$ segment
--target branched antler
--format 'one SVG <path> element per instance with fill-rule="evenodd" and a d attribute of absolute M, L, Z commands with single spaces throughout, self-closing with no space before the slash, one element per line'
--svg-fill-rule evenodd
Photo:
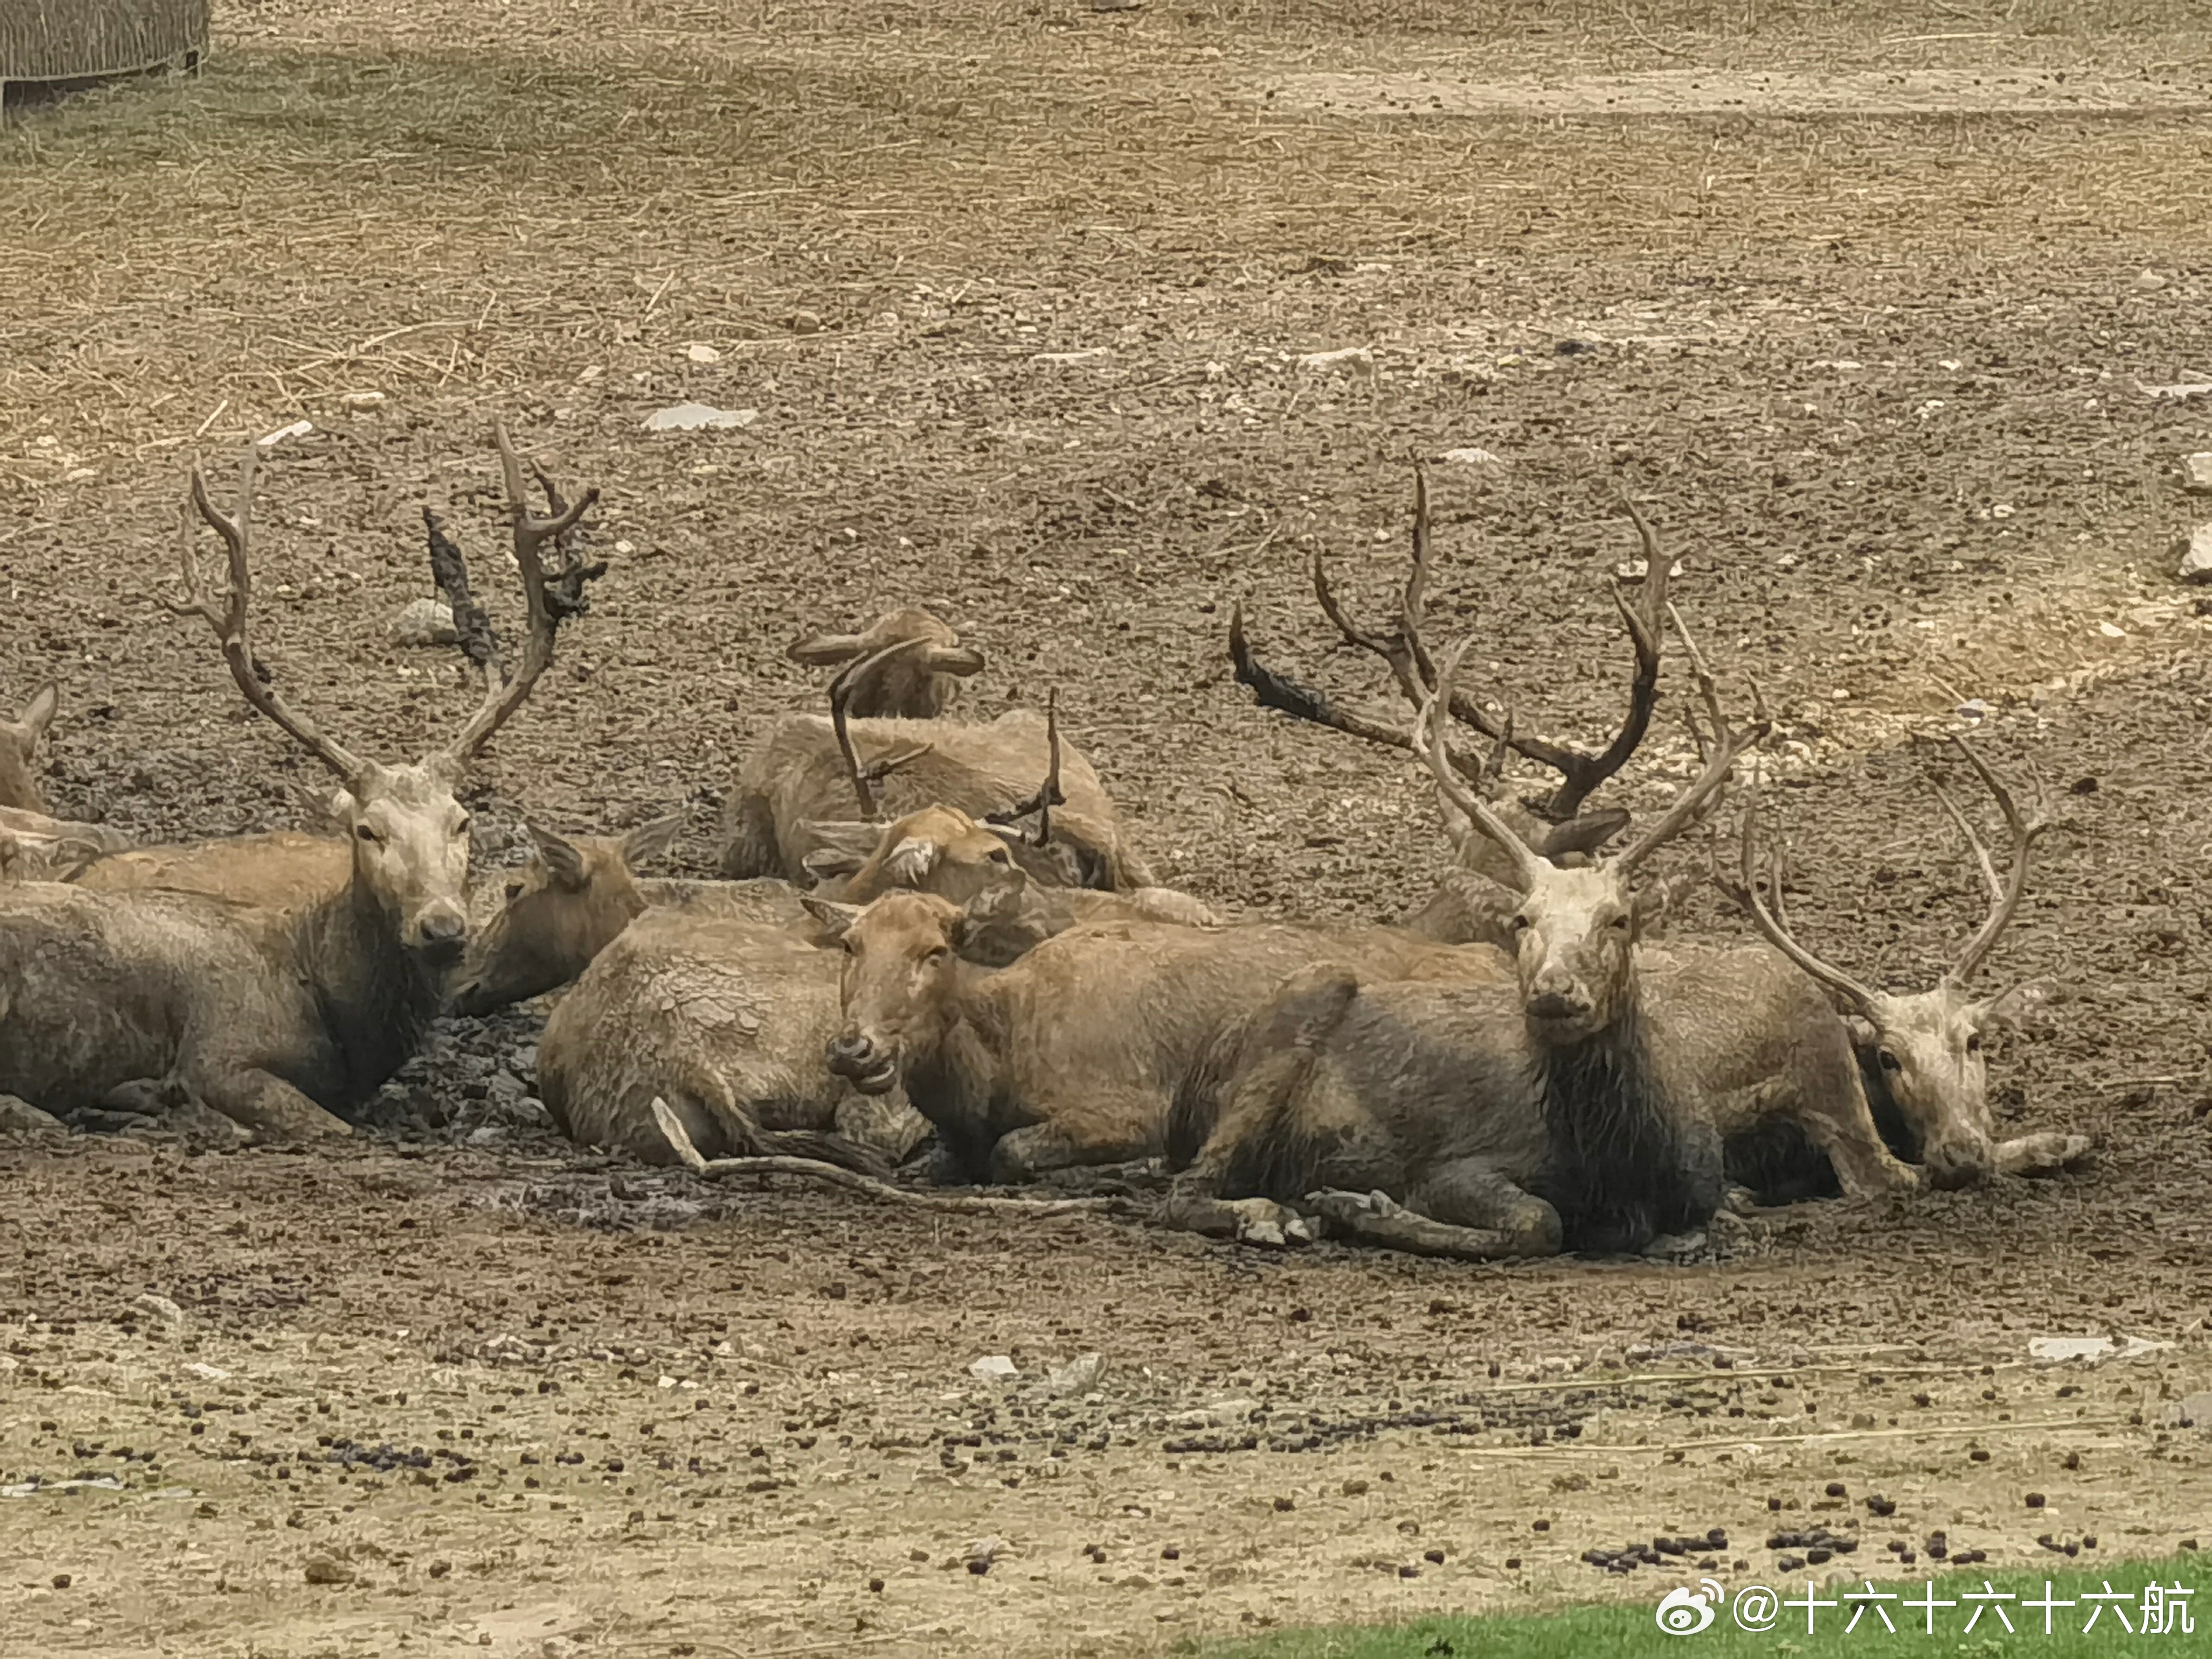
<path fill-rule="evenodd" d="M 2009 791 L 1980 756 L 1960 738 L 1954 735 L 1950 741 L 1990 791 L 2012 836 L 2012 859 L 2007 878 L 2000 884 L 1990 854 L 1947 792 L 1936 785 L 1938 799 L 1968 842 L 1990 891 L 1993 905 L 1987 918 L 1963 947 L 1954 966 L 1943 975 L 1946 982 L 1963 986 L 1979 967 L 2014 917 L 2025 890 L 2033 843 L 2050 826 L 2048 818 L 2039 814 L 2031 821 L 2023 815 Z"/>
<path fill-rule="evenodd" d="M 1656 702 L 1671 567 L 1650 526 L 1633 502 L 1623 501 L 1644 549 L 1647 571 L 1636 604 L 1632 605 L 1617 580 L 1611 589 L 1637 654 L 1627 715 L 1605 750 L 1595 753 L 1512 732 L 1474 696 L 1455 692 L 1449 705 L 1451 715 L 1491 740 L 1559 774 L 1562 781 L 1540 811 L 1555 823 L 1572 819 L 1594 791 L 1621 769 L 1644 738 Z M 1396 626 L 1389 633 L 1366 629 L 1346 611 L 1330 583 L 1324 556 L 1317 547 L 1310 564 L 1316 601 L 1346 641 L 1382 659 L 1403 697 L 1418 710 L 1434 690 L 1437 673 L 1422 633 L 1432 546 L 1430 505 L 1425 470 L 1416 462 L 1412 568 L 1401 592 Z M 1232 613 L 1231 647 L 1238 680 L 1252 688 L 1261 704 L 1371 741 L 1420 753 L 1423 747 L 1413 732 L 1339 709 L 1323 695 L 1258 664 L 1243 639 L 1241 608 Z M 1455 756 L 1451 763 L 1465 778 L 1480 779 L 1480 767 L 1465 757 Z"/>
<path fill-rule="evenodd" d="M 884 754 L 863 765 L 850 735 L 848 708 L 857 686 L 883 663 L 901 653 L 927 651 L 932 641 L 920 637 L 902 640 L 848 663 L 833 679 L 830 690 L 831 720 L 836 739 L 864 819 L 874 821 L 879 810 L 873 786 L 892 770 L 927 753 L 933 745 L 926 741 Z"/>
<path fill-rule="evenodd" d="M 368 770 L 367 763 L 322 732 L 313 722 L 286 704 L 252 653 L 248 629 L 252 589 L 249 546 L 252 501 L 258 451 L 250 447 L 242 461 L 236 504 L 228 516 L 213 506 L 202 470 L 196 459 L 190 473 L 190 502 L 201 519 L 218 533 L 228 550 L 228 586 L 220 605 L 204 589 L 194 550 L 191 513 L 182 514 L 179 540 L 182 598 L 160 600 L 175 616 L 199 616 L 213 629 L 231 674 L 251 706 L 291 736 L 351 787 Z"/>
<path fill-rule="evenodd" d="M 1046 775 L 1038 790 L 1029 798 L 1007 809 L 986 814 L 986 823 L 1007 825 L 1035 814 L 1038 820 L 1033 844 L 1042 848 L 1050 842 L 1050 808 L 1066 803 L 1060 783 L 1061 749 L 1056 719 L 1056 687 L 1048 692 L 1048 765 Z"/>
<path fill-rule="evenodd" d="M 513 531 L 513 550 L 525 593 L 527 629 L 520 665 L 510 677 L 495 658 L 485 662 L 486 696 L 443 753 L 451 762 L 464 765 L 520 708 L 553 657 L 559 623 L 585 609 L 584 585 L 605 572 L 605 565 L 585 566 L 568 562 L 565 555 L 557 585 L 550 589 L 543 555 L 550 543 L 556 551 L 600 496 L 594 486 L 574 503 L 558 505 L 550 518 L 532 514 L 526 492 L 521 465 L 503 422 L 495 428 Z M 558 496 L 547 483 L 549 500 L 557 503 Z"/>
<path fill-rule="evenodd" d="M 1768 852 L 1765 892 L 1760 891 L 1758 846 L 1758 788 L 1756 780 L 1747 796 L 1742 818 L 1739 870 L 1733 877 L 1715 860 L 1711 872 L 1717 886 L 1751 919 L 1770 944 L 1809 976 L 1829 989 L 1863 1017 L 1872 1017 L 1879 999 L 1863 982 L 1811 952 L 1795 936 L 1788 922 L 1783 896 L 1784 885 L 1784 848 L 1778 841 Z"/>

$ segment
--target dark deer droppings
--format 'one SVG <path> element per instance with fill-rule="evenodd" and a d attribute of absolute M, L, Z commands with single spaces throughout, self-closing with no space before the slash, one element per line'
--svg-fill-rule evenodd
<path fill-rule="evenodd" d="M 2045 1496 L 2039 1492 L 2031 1492 L 2026 1495 L 2026 1505 L 2031 1509 L 2039 1509 L 2045 1507 L 2046 1502 Z"/>
<path fill-rule="evenodd" d="M 1832 1481 L 1825 1487 L 1825 1495 L 1831 1498 L 1840 1498 L 1847 1496 L 1847 1488 L 1844 1483 Z"/>
<path fill-rule="evenodd" d="M 1508 1571 L 1518 1571 L 1522 1565 L 1522 1559 L 1518 1557 L 1509 1557 L 1505 1560 L 1504 1565 Z"/>

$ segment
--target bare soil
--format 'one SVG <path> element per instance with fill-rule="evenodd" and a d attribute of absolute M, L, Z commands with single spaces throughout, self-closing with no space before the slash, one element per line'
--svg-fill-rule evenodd
<path fill-rule="evenodd" d="M 678 867 L 705 871 L 713 805 L 751 738 L 821 689 L 781 648 L 889 595 L 944 605 L 991 658 L 969 705 L 985 717 L 1051 688 L 1164 871 L 1212 902 L 1295 915 L 1389 915 L 1444 857 L 1431 807 L 1392 757 L 1259 712 L 1229 679 L 1222 629 L 1237 596 L 1269 659 L 1349 696 L 1382 697 L 1372 665 L 1329 644 L 1303 574 L 1317 538 L 1355 606 L 1387 604 L 1405 555 L 1410 455 L 1480 447 L 1499 460 L 1437 464 L 1438 628 L 1480 631 L 1481 672 L 1525 724 L 1589 739 L 1618 713 L 1626 656 L 1603 580 L 1634 549 L 1617 497 L 1646 501 L 1684 568 L 1677 595 L 1737 696 L 1754 675 L 1781 721 L 1802 931 L 1865 975 L 1925 984 L 1979 916 L 1976 879 L 1929 794 L 1928 735 L 1968 729 L 2058 817 L 1991 983 L 2037 975 L 2057 991 L 2046 1023 L 1991 1056 L 2005 1122 L 2098 1138 L 2079 1173 L 1888 1202 L 1793 1206 L 1702 1265 L 1572 1261 L 1476 1270 L 1324 1248 L 1270 1256 L 1088 1217 L 1021 1226 L 607 1165 L 532 1126 L 533 1013 L 445 1025 L 356 1144 L 337 1154 L 209 1153 L 155 1133 L 9 1145 L 0 1259 L 0 1654 L 316 1655 L 475 1647 L 496 1654 L 1142 1653 L 1266 1624 L 1649 1595 L 1674 1568 L 1605 1577 L 1582 1551 L 1721 1527 L 1723 1577 L 1777 1576 L 1769 1532 L 1857 1523 L 1849 1571 L 1937 1530 L 1999 1562 L 2160 1553 L 2212 1529 L 2211 1448 L 2177 1407 L 2209 1385 L 2208 620 L 2170 575 L 2179 455 L 2212 447 L 2212 407 L 2144 389 L 2212 378 L 2206 40 L 2185 4 L 1765 8 L 1409 5 L 1381 32 L 1360 6 L 758 6 L 753 4 L 231 8 L 207 76 L 32 111 L 0 134 L 0 550 L 9 586 L 0 702 L 58 676 L 54 807 L 155 838 L 289 825 L 311 767 L 244 712 L 210 647 L 149 602 L 172 571 L 183 465 L 307 417 L 263 470 L 257 647 L 292 694 L 353 744 L 398 756 L 448 732 L 473 700 L 454 663 L 392 643 L 386 625 L 426 586 L 419 508 L 447 514 L 504 605 L 489 427 L 495 413 L 564 481 L 599 483 L 608 579 L 481 781 L 484 860 L 516 858 L 520 811 L 586 830 L 698 808 Z M 1741 110 L 1346 106 L 1267 94 L 1315 74 L 1565 86 L 1705 70 L 1734 76 L 2088 83 L 2081 106 L 1759 103 Z M 1671 712 L 1616 799 L 1651 809 L 1690 761 Z M 2092 1332 L 2172 1345 L 2092 1365 L 2031 1364 L 2033 1336 Z M 649 435 L 647 415 L 686 398 L 758 413 L 734 430 Z M 1733 937 L 1741 924 L 1701 892 L 1673 925 Z M 1050 1370 L 1091 1352 L 1104 1372 L 1063 1395 Z"/>

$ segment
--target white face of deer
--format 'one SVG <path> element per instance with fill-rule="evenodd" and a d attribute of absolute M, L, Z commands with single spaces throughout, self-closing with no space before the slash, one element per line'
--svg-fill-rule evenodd
<path fill-rule="evenodd" d="M 893 892 L 858 910 L 809 899 L 806 907 L 842 945 L 845 956 L 841 987 L 845 1024 L 828 1046 L 827 1066 L 863 1094 L 882 1095 L 899 1082 L 902 1067 L 917 1054 L 934 1052 L 944 1041 L 952 1017 L 957 968 L 955 956 L 963 937 L 963 908 L 931 894 Z"/>
<path fill-rule="evenodd" d="M 388 918 L 403 947 L 434 959 L 456 958 L 467 941 L 466 883 L 471 846 L 469 814 L 454 796 L 459 771 L 449 759 L 435 758 L 402 768 L 368 765 L 332 803 L 334 814 L 352 842 L 356 892 L 367 894 Z"/>
<path fill-rule="evenodd" d="M 2021 988 L 1987 1000 L 1975 998 L 1959 985 L 1946 983 L 1925 993 L 1878 996 L 1869 1015 L 1849 1018 L 1856 1048 L 1878 1077 L 1919 1143 L 1922 1164 L 1932 1184 L 1944 1188 L 1969 1185 L 1985 1178 L 1993 1170 L 1994 1119 L 1988 1103 L 1984 1048 L 1985 1034 L 2016 1020 L 2039 994 L 2034 988 Z"/>
<path fill-rule="evenodd" d="M 0 720 L 0 806 L 45 811 L 33 751 L 55 714 L 58 690 L 51 682 L 35 693 L 15 720 Z"/>
<path fill-rule="evenodd" d="M 1638 933 L 1638 899 L 1626 878 L 1609 866 L 1570 869 L 1540 864 L 1509 921 L 1527 1019 L 1550 1042 L 1571 1042 L 1586 1039 L 1609 1027 L 1627 1007 L 1634 991 L 1632 952 Z"/>

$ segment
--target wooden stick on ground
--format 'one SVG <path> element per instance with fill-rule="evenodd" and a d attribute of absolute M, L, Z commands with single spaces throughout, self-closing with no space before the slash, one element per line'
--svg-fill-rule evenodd
<path fill-rule="evenodd" d="M 1042 1218 L 1068 1214 L 1107 1212 L 1116 1207 L 1120 1200 L 1104 1197 L 1038 1200 L 1008 1197 L 910 1191 L 824 1161 L 783 1155 L 708 1159 L 698 1152 L 682 1123 L 662 1098 L 655 1097 L 652 1105 L 657 1125 L 684 1166 L 701 1176 L 789 1175 L 817 1180 L 890 1203 L 944 1212 L 993 1215 L 1022 1215 Z"/>

